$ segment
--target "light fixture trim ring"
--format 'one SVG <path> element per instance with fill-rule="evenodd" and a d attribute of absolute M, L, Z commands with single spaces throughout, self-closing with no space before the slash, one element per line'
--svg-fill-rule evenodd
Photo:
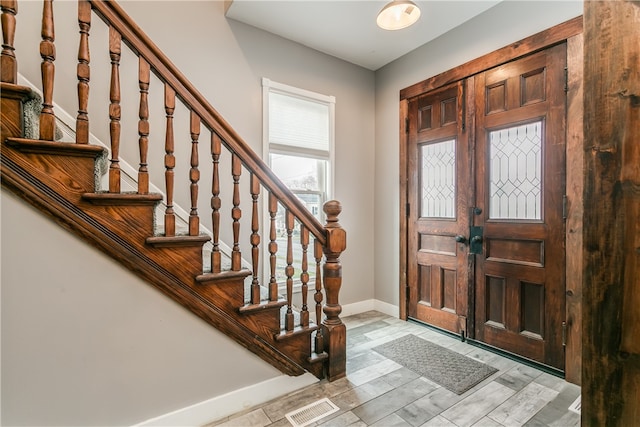
<path fill-rule="evenodd" d="M 394 0 L 384 6 L 377 15 L 376 22 L 380 28 L 391 31 L 406 28 L 418 21 L 421 14 L 419 7 L 411 0 Z"/>

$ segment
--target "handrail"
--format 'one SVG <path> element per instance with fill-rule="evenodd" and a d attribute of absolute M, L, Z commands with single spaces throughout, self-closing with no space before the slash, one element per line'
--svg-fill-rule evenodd
<path fill-rule="evenodd" d="M 99 0 L 89 0 L 93 9 L 106 24 L 114 27 L 120 34 L 125 44 L 149 63 L 156 76 L 175 90 L 177 96 L 194 112 L 200 117 L 208 129 L 218 134 L 227 147 L 238 156 L 246 168 L 258 178 L 263 186 L 277 197 L 284 207 L 303 223 L 306 228 L 324 245 L 326 244 L 326 231 L 323 226 L 272 171 L 193 85 L 150 39 L 116 2 Z"/>

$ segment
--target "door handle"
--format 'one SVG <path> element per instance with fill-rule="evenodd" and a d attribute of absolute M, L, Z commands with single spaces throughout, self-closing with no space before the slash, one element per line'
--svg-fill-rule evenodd
<path fill-rule="evenodd" d="M 461 235 L 456 235 L 455 237 L 455 241 L 459 243 L 466 243 L 467 240 L 466 237 L 465 237 Z"/>
<path fill-rule="evenodd" d="M 481 254 L 483 250 L 483 227 L 479 226 L 470 226 L 469 250 L 469 254 Z"/>

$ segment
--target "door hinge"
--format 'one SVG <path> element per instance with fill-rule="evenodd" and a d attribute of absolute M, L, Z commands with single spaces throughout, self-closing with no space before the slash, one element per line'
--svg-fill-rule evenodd
<path fill-rule="evenodd" d="M 410 205 L 408 202 L 406 205 L 406 216 L 409 217 L 410 215 Z"/>
<path fill-rule="evenodd" d="M 562 217 L 565 221 L 567 219 L 568 215 L 568 199 L 566 195 L 563 195 L 562 204 Z"/>
<path fill-rule="evenodd" d="M 466 82 L 462 82 L 462 89 L 461 110 L 461 128 L 463 132 L 466 130 Z"/>
<path fill-rule="evenodd" d="M 565 347 L 566 347 L 567 339 L 567 325 L 566 321 L 563 321 L 562 324 L 562 346 Z"/>
<path fill-rule="evenodd" d="M 409 118 L 407 117 L 405 117 L 405 133 L 409 133 Z"/>
<path fill-rule="evenodd" d="M 564 91 L 566 94 L 569 90 L 568 77 L 568 67 L 565 67 L 564 70 L 565 80 Z"/>

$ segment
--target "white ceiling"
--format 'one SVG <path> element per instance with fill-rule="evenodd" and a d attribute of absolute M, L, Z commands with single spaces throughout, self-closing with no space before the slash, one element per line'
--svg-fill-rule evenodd
<path fill-rule="evenodd" d="M 381 67 L 450 30 L 497 4 L 503 0 L 473 0 L 469 1 L 449 0 L 414 0 L 421 10 L 422 14 L 418 22 L 409 28 L 395 31 L 388 31 L 378 28 L 375 22 L 377 13 L 389 0 L 233 0 L 227 11 L 227 17 L 267 31 L 325 53 L 372 70 L 376 70 Z"/>

